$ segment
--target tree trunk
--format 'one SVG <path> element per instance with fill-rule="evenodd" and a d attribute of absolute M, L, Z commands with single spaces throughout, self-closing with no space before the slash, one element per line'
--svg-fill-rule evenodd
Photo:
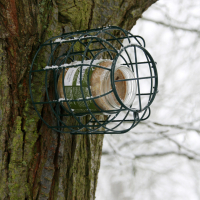
<path fill-rule="evenodd" d="M 103 139 L 103 135 L 81 135 L 59 134 L 46 127 L 41 121 L 34 110 L 30 100 L 28 85 L 28 74 L 33 57 L 37 50 L 39 45 L 51 37 L 66 32 L 93 28 L 110 25 L 116 25 L 128 30 L 132 28 L 136 21 L 147 8 L 157 0 L 90 0 L 0 0 L 0 112 L 0 199 L 17 199 L 21 200 L 26 199 L 39 199 L 43 200 L 48 199 L 86 200 L 95 199 L 95 193 L 100 162 Z M 37 76 L 34 80 L 34 84 L 38 89 L 34 92 L 38 99 L 44 98 L 43 78 Z M 51 123 L 55 123 L 50 114 L 47 107 L 40 107 L 40 111 L 45 119 Z M 45 62 L 45 51 L 44 56 L 40 61 L 41 65 Z"/>

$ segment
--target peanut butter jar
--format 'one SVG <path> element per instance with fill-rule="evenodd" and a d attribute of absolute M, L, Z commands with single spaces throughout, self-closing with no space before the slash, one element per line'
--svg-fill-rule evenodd
<path fill-rule="evenodd" d="M 91 111 L 104 111 L 104 115 L 107 111 L 120 109 L 121 105 L 118 101 L 113 91 L 111 84 L 111 77 L 110 79 L 112 60 L 94 60 L 90 68 L 91 59 L 82 63 L 78 61 L 71 63 L 71 67 L 73 64 L 73 67 L 67 68 L 66 67 L 64 76 L 62 71 L 60 75 L 58 81 L 57 89 L 59 97 L 59 100 L 68 100 L 68 105 L 66 102 L 62 102 L 63 106 L 69 111 L 72 111 L 76 113 L 80 112 L 88 112 L 88 108 Z M 127 66 L 116 66 L 114 74 L 115 85 L 115 89 L 117 94 L 121 101 L 126 106 L 130 107 L 134 100 L 136 93 L 136 82 L 134 79 L 134 74 Z M 80 79 L 80 73 L 83 76 Z M 123 80 L 127 78 L 129 80 Z M 66 95 L 65 99 L 64 91 Z M 63 77 L 65 78 L 63 82 Z M 81 64 L 82 66 L 82 71 L 81 68 Z"/>

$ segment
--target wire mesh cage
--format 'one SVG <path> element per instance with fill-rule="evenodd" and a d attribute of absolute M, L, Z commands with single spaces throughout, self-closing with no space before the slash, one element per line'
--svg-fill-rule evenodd
<path fill-rule="evenodd" d="M 50 128 L 58 132 L 77 134 L 118 134 L 127 132 L 138 124 L 142 120 L 147 119 L 150 115 L 150 106 L 154 99 L 157 92 L 158 82 L 158 77 L 155 63 L 152 57 L 145 48 L 145 42 L 142 37 L 133 35 L 127 31 L 115 26 L 110 26 L 97 29 L 67 33 L 51 38 L 41 45 L 34 58 L 31 67 L 29 75 L 30 95 L 34 107 L 41 120 Z M 33 94 L 34 87 L 32 83 L 34 76 L 41 77 L 44 81 L 43 87 L 45 90 L 45 98 L 39 99 Z M 52 125 L 47 123 L 41 114 L 39 107 L 46 104 L 48 105 L 56 121 L 56 125 Z M 41 55 L 45 55 L 42 63 L 38 64 Z"/>

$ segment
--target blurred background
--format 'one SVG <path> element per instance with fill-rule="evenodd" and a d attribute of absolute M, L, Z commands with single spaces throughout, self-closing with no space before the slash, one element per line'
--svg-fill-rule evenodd
<path fill-rule="evenodd" d="M 131 31 L 135 35 L 140 35 L 146 40 L 146 47 L 157 63 L 157 67 L 159 78 L 159 91 L 151 107 L 152 114 L 148 120 L 142 122 L 128 133 L 121 135 L 105 135 L 104 142 L 103 151 L 96 195 L 96 200 L 200 200 L 200 93 L 200 46 L 199 42 L 200 34 L 200 1 L 196 0 L 160 0 L 148 9 L 138 21 Z"/>

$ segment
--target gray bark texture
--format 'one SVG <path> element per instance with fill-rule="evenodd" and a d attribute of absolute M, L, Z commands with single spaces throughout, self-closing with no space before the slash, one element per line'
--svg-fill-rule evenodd
<path fill-rule="evenodd" d="M 111 25 L 117 25 L 129 31 L 135 24 L 137 19 L 141 17 L 142 13 L 157 0 L 46 0 L 0 0 L 0 200 L 18 199 L 21 200 L 27 199 L 52 200 L 56 199 L 79 200 L 91 200 L 95 199 L 95 193 L 102 149 L 103 135 L 79 135 L 73 136 L 69 134 L 59 134 L 46 127 L 41 121 L 34 110 L 30 100 L 28 85 L 28 74 L 33 57 L 41 43 L 53 36 L 59 35 L 64 32 L 68 32 L 93 28 Z M 33 92 L 38 99 L 44 98 L 45 94 L 42 77 L 35 77 L 33 85 L 38 89 Z M 49 112 L 49 108 L 44 106 L 39 108 L 45 120 L 52 124 L 56 123 Z M 38 62 L 38 69 L 45 61 L 45 51 L 43 56 Z M 69 119 L 70 124 L 73 119 Z"/>

